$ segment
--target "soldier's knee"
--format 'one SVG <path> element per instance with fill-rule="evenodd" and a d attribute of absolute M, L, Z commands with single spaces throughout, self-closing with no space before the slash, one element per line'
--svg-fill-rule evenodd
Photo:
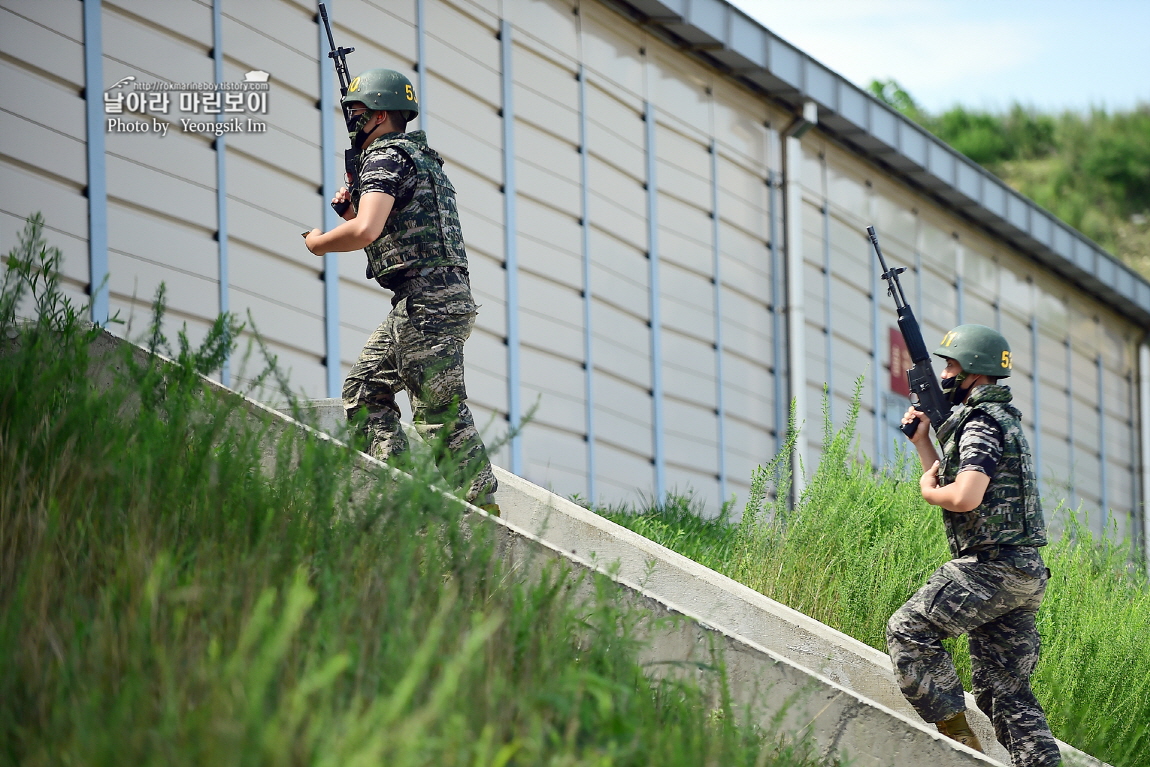
<path fill-rule="evenodd" d="M 909 623 L 905 605 L 890 616 L 886 624 L 886 636 L 888 647 L 892 642 L 896 642 L 903 638 L 907 635 Z"/>
<path fill-rule="evenodd" d="M 356 395 L 360 386 L 359 382 L 349 378 L 344 381 L 341 392 L 341 395 L 346 404 L 351 402 L 356 399 Z"/>
<path fill-rule="evenodd" d="M 419 419 L 431 424 L 446 424 L 453 423 L 459 419 L 460 409 L 458 400 L 454 398 L 448 398 L 444 400 L 437 400 L 427 401 L 422 399 L 416 409 Z"/>

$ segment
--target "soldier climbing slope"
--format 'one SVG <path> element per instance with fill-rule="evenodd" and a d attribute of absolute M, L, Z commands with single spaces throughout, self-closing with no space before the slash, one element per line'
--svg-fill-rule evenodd
<path fill-rule="evenodd" d="M 466 402 L 463 347 L 472 330 L 477 310 L 470 289 L 467 261 L 453 187 L 442 170 L 443 159 L 428 146 L 424 131 L 405 133 L 407 123 L 418 114 L 418 101 L 410 80 L 401 73 L 386 69 L 370 69 L 352 80 L 343 102 L 353 149 L 356 153 L 355 172 L 331 203 L 352 203 L 342 215 L 346 221 L 327 233 L 317 228 L 305 234 L 306 247 L 315 255 L 364 249 L 367 255 L 367 276 L 393 292 L 392 310 L 370 337 L 343 385 L 343 397 L 349 421 L 366 409 L 365 428 L 371 454 L 383 460 L 404 455 L 408 448 L 395 395 L 405 389 L 411 397 L 415 429 L 436 449 L 436 462 L 443 476 L 464 491 L 467 499 L 498 515 L 493 493 L 497 486 L 484 446 Z"/>
<path fill-rule="evenodd" d="M 924 500 L 941 508 L 952 557 L 887 622 L 887 644 L 903 694 L 926 721 L 935 723 L 942 733 L 981 752 L 981 745 L 967 723 L 963 690 L 952 661 L 940 640 L 968 633 L 974 694 L 978 707 L 991 718 L 997 738 L 1010 753 L 1014 767 L 1048 767 L 1061 764 L 1059 751 L 1029 681 L 1038 659 L 1040 642 L 1035 620 L 1050 575 L 1037 549 L 1048 542 L 1030 451 L 1009 388 L 997 382 L 1011 373 L 1010 349 L 1004 336 L 982 325 L 961 325 L 947 333 L 935 354 L 948 362 L 940 383 L 956 409 L 937 431 L 942 459 L 929 439 L 929 419 L 912 408 L 902 418 L 904 424 L 921 421 L 912 438 L 925 472 L 919 481 Z"/>

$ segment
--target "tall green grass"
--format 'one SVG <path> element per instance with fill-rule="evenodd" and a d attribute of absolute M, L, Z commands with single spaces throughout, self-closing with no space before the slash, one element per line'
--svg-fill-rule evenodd
<path fill-rule="evenodd" d="M 791 509 L 785 502 L 790 484 L 786 461 L 778 459 L 756 470 L 742 522 L 700 521 L 682 498 L 655 509 L 605 510 L 609 517 L 699 562 L 885 652 L 885 621 L 949 555 L 939 511 L 921 500 L 917 459 L 904 456 L 892 467 L 880 472 L 858 455 L 854 431 L 858 409 L 857 393 L 848 421 L 837 433 L 826 427 L 823 454 L 798 503 Z M 1140 570 L 1130 567 L 1130 548 L 1094 536 L 1070 514 L 1066 534 L 1042 551 L 1053 574 L 1038 620 L 1044 648 L 1033 684 L 1057 737 L 1114 765 L 1150 765 L 1150 590 Z M 969 690 L 969 655 L 965 638 L 947 644 Z M 790 455 L 789 444 L 779 455 Z"/>
<path fill-rule="evenodd" d="M 173 765 L 587 765 L 810 765 L 801 746 L 786 746 L 725 701 L 721 676 L 652 680 L 638 662 L 643 614 L 619 607 L 614 584 L 596 576 L 589 597 L 575 598 L 577 574 L 555 566 L 528 568 L 535 576 L 510 573 L 496 554 L 489 525 L 464 523 L 461 506 L 429 488 L 430 463 L 414 482 L 381 475 L 365 487 L 355 479 L 353 450 L 294 432 L 282 437 L 202 379 L 233 345 L 238 325 L 222 317 L 198 349 L 181 336 L 169 345 L 157 312 L 147 344 L 172 356 L 171 364 L 124 354 L 97 366 L 89 353 L 100 332 L 84 325 L 58 291 L 59 254 L 40 240 L 40 222 L 33 219 L 9 261 L 0 298 L 0 764 Z"/>

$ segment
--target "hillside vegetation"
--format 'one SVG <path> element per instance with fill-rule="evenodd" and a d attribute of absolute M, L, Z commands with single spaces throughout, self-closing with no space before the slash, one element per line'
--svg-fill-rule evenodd
<path fill-rule="evenodd" d="M 1003 114 L 956 106 L 940 114 L 929 114 L 895 80 L 874 81 L 869 88 L 876 97 L 915 121 L 1096 242 L 1146 276 L 1150 278 L 1150 103 L 1129 111 L 1109 112 L 1099 109 L 1084 113 L 1069 111 L 1050 115 L 1016 104 Z"/>
<path fill-rule="evenodd" d="M 854 427 L 859 407 L 857 393 L 848 423 L 836 434 L 826 427 L 823 455 L 794 509 L 769 499 L 788 496 L 787 461 L 777 461 L 757 470 L 742 519 L 734 525 L 725 517 L 703 521 L 687 498 L 676 498 L 660 509 L 602 509 L 608 517 L 696 561 L 885 652 L 885 622 L 949 555 L 939 511 L 921 500 L 916 456 L 881 474 L 858 459 Z M 1057 737 L 1118 767 L 1146 767 L 1150 758 L 1150 594 L 1143 572 L 1131 568 L 1129 547 L 1094 538 L 1069 515 L 1068 532 L 1042 552 L 1053 575 L 1038 618 L 1043 654 L 1034 677 L 1034 687 Z M 970 663 L 966 639 L 948 643 L 966 687 L 970 691 Z M 1046 514 L 1068 515 L 1046 499 Z M 790 443 L 779 454 L 790 456 Z"/>
<path fill-rule="evenodd" d="M 433 465 L 415 466 L 412 480 L 382 475 L 366 485 L 354 479 L 355 451 L 293 430 L 281 439 L 200 376 L 220 364 L 239 327 L 223 316 L 199 349 L 163 338 L 158 310 L 147 344 L 174 357 L 173 363 L 121 356 L 94 378 L 89 349 L 100 332 L 85 326 L 57 290 L 58 252 L 44 246 L 36 219 L 9 258 L 0 298 L 0 765 L 367 765 L 446 767 L 684 765 L 814 765 L 801 746 L 784 745 L 727 702 L 719 657 L 712 668 L 692 670 L 691 678 L 652 680 L 638 661 L 643 615 L 619 606 L 618 590 L 605 576 L 580 583 L 578 574 L 556 567 L 526 567 L 534 576 L 508 572 L 495 550 L 491 526 L 463 518 L 463 506 L 430 487 Z"/>

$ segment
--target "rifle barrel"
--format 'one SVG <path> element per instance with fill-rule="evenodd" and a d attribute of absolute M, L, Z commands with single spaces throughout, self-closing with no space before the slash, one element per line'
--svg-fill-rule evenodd
<path fill-rule="evenodd" d="M 346 62 L 346 53 L 354 51 L 354 49 L 337 48 L 335 42 L 326 7 L 323 2 L 319 0 L 319 11 L 329 42 L 329 51 L 328 56 L 333 59 L 338 78 L 340 82 L 341 95 L 346 96 L 350 80 Z"/>

